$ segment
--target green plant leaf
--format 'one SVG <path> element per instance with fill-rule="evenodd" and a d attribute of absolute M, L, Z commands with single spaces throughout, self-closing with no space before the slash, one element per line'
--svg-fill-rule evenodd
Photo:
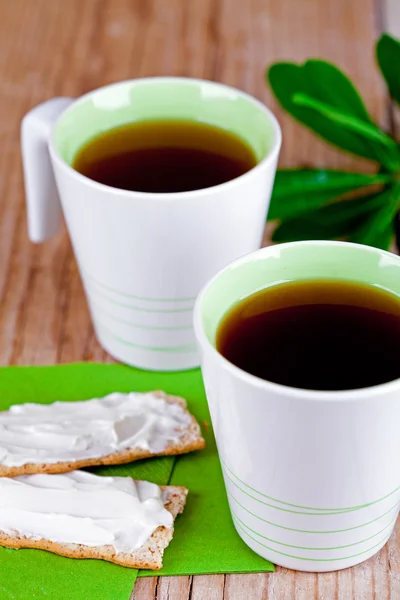
<path fill-rule="evenodd" d="M 277 171 L 273 192 L 277 199 L 287 198 L 300 193 L 318 193 L 322 190 L 330 190 L 336 193 L 342 193 L 345 191 L 372 184 L 387 184 L 392 180 L 391 176 L 383 172 L 373 174 L 355 173 L 351 172 L 326 169 L 317 169 L 307 168 L 305 169 L 281 169 Z"/>
<path fill-rule="evenodd" d="M 369 114 L 359 93 L 349 78 L 338 68 L 334 65 L 324 60 L 312 59 L 305 62 L 303 67 L 306 73 L 307 78 L 313 97 L 322 101 L 328 100 L 330 105 L 337 108 L 366 122 L 372 123 L 373 122 Z"/>
<path fill-rule="evenodd" d="M 394 228 L 393 221 L 399 207 L 400 187 L 398 184 L 380 194 L 384 201 L 378 209 L 369 215 L 362 224 L 360 224 L 350 236 L 349 241 L 371 246 L 387 249 L 390 245 L 391 240 L 394 234 Z"/>
<path fill-rule="evenodd" d="M 373 124 L 367 123 L 353 116 L 349 115 L 338 109 L 332 107 L 327 104 L 314 99 L 307 95 L 300 93 L 296 93 L 293 97 L 293 102 L 300 106 L 305 106 L 313 109 L 327 117 L 332 121 L 340 125 L 347 130 L 352 131 L 374 142 L 378 142 L 390 149 L 396 146 L 396 142 L 390 137 Z"/>
<path fill-rule="evenodd" d="M 324 204 L 356 189 L 371 185 L 383 185 L 391 182 L 391 176 L 384 173 L 371 174 L 363 174 L 321 169 L 285 169 L 277 171 L 267 220 L 283 220 L 294 217 L 319 207 Z"/>
<path fill-rule="evenodd" d="M 386 226 L 381 230 L 371 237 L 370 237 L 368 245 L 385 250 L 389 250 L 391 245 L 394 234 L 393 223 L 389 221 Z"/>
<path fill-rule="evenodd" d="M 274 93 L 281 105 L 293 116 L 327 141 L 343 149 L 360 156 L 381 162 L 390 170 L 394 170 L 400 162 L 400 155 L 398 149 L 391 150 L 387 158 L 387 152 L 380 141 L 367 140 L 356 133 L 340 126 L 329 117 L 308 106 L 300 106 L 293 101 L 295 94 L 303 94 L 325 104 L 334 109 L 338 109 L 349 116 L 352 116 L 372 126 L 373 123 L 357 91 L 350 80 L 338 69 L 332 64 L 319 60 L 310 60 L 302 65 L 282 62 L 273 64 L 267 73 L 269 82 Z"/>
<path fill-rule="evenodd" d="M 348 236 L 362 223 L 366 216 L 376 212 L 386 201 L 386 192 L 375 193 L 351 200 L 345 200 L 329 204 L 320 208 L 320 209 L 303 214 L 298 217 L 284 221 L 275 231 L 272 240 L 278 242 L 295 241 L 311 239 L 328 239 L 343 238 Z"/>
<path fill-rule="evenodd" d="M 400 104 L 400 41 L 399 41 L 387 34 L 383 34 L 379 40 L 376 47 L 376 53 L 378 64 L 385 79 L 391 96 Z"/>

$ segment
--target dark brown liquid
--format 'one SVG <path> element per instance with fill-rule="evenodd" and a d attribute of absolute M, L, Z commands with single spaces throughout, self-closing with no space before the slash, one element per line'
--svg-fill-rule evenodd
<path fill-rule="evenodd" d="M 314 280 L 282 284 L 260 291 L 237 304 L 224 316 L 217 333 L 217 349 L 228 360 L 245 371 L 269 381 L 297 388 L 320 390 L 344 390 L 368 387 L 400 378 L 400 298 L 371 286 L 338 281 Z"/>
<path fill-rule="evenodd" d="M 255 166 L 257 161 L 252 149 L 240 138 L 222 129 L 206 124 L 188 121 L 146 121 L 131 124 L 108 131 L 91 140 L 78 152 L 72 167 L 82 174 L 96 181 L 109 186 L 126 190 L 157 193 L 182 192 L 206 188 L 227 182 L 245 173 Z"/>

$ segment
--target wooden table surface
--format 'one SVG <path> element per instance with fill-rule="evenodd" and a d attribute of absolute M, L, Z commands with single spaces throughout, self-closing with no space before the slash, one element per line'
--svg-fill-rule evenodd
<path fill-rule="evenodd" d="M 99 86 L 122 79 L 167 74 L 213 79 L 241 88 L 265 101 L 277 114 L 282 126 L 284 139 L 280 164 L 284 166 L 310 165 L 370 169 L 369 164 L 338 152 L 317 139 L 280 110 L 265 83 L 264 70 L 268 64 L 279 59 L 303 60 L 312 56 L 331 60 L 342 66 L 356 82 L 372 114 L 381 123 L 392 129 L 396 121 L 373 57 L 373 43 L 383 29 L 400 29 L 399 0 L 386 0 L 386 4 L 368 0 L 0 0 L 0 364 L 34 365 L 86 360 L 113 362 L 95 339 L 71 247 L 65 228 L 56 238 L 42 245 L 33 245 L 27 239 L 18 127 L 23 114 L 35 105 L 53 96 L 77 96 Z M 400 600 L 400 530 L 398 526 L 388 544 L 373 558 L 355 568 L 328 574 L 306 574 L 278 568 L 275 574 L 227 575 L 143 579 L 137 582 L 130 600 L 320 600 Z"/>

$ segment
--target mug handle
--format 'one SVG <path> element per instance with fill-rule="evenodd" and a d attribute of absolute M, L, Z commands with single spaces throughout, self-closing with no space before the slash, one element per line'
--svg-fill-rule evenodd
<path fill-rule="evenodd" d="M 57 233 L 60 225 L 61 209 L 48 147 L 48 142 L 53 126 L 63 111 L 72 103 L 74 99 L 58 97 L 47 101 L 35 107 L 23 117 L 21 125 L 21 135 L 22 157 L 27 211 L 28 233 L 31 242 L 43 242 Z"/>

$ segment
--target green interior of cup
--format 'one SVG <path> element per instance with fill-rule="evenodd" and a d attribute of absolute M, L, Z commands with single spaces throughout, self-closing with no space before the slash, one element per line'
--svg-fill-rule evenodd
<path fill-rule="evenodd" d="M 276 131 L 273 121 L 266 110 L 258 103 L 247 96 L 231 88 L 211 82 L 187 79 L 161 78 L 128 81 L 101 88 L 83 97 L 71 106 L 58 121 L 54 133 L 54 142 L 56 150 L 68 164 L 72 165 L 78 150 L 91 139 L 103 132 L 135 121 L 173 119 L 192 120 L 220 127 L 240 137 L 252 147 L 258 161 L 262 160 L 270 151 L 275 141 Z"/>
<path fill-rule="evenodd" d="M 220 322 L 225 313 L 235 304 L 252 294 L 268 287 L 292 281 L 312 279 L 335 279 L 361 283 L 379 287 L 400 297 L 400 257 L 389 253 L 365 246 L 340 242 L 313 242 L 283 244 L 263 249 L 234 262 L 219 274 L 207 287 L 200 301 L 200 317 L 204 331 L 210 343 L 215 346 L 216 333 Z"/>

